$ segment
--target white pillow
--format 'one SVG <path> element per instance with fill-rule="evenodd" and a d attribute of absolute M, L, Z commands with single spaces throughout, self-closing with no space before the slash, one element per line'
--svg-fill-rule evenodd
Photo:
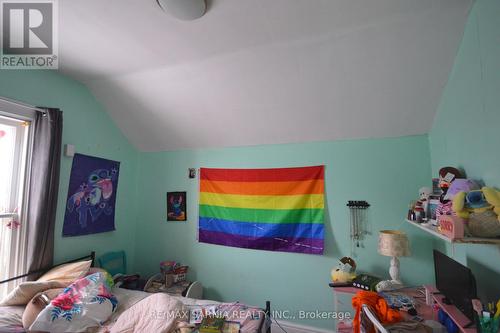
<path fill-rule="evenodd" d="M 78 262 L 65 264 L 55 267 L 40 277 L 37 281 L 57 281 L 67 286 L 79 279 L 85 276 L 89 270 L 91 266 L 92 260 L 86 261 L 80 261 Z"/>
<path fill-rule="evenodd" d="M 29 282 L 24 282 L 19 285 L 13 290 L 0 302 L 0 306 L 26 305 L 37 293 L 50 289 L 65 287 L 66 286 L 57 281 L 27 281 Z"/>

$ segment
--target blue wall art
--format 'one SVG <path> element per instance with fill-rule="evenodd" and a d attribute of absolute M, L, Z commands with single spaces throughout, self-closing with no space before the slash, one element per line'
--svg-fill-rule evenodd
<path fill-rule="evenodd" d="M 63 229 L 63 236 L 75 236 L 99 233 L 116 230 L 114 224 L 116 195 L 119 173 L 120 162 L 79 154 L 75 154 L 73 161 L 70 177 Z"/>
<path fill-rule="evenodd" d="M 187 209 L 186 211 L 187 203 L 186 192 L 167 192 L 167 221 L 187 221 Z"/>

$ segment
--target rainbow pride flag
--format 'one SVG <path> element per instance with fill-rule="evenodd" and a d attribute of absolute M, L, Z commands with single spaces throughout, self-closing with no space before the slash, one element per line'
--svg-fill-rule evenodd
<path fill-rule="evenodd" d="M 295 252 L 313 254 L 323 254 L 324 246 L 324 165 L 307 167 L 264 169 L 223 169 L 201 168 L 200 173 L 199 216 L 199 242 L 245 248 L 278 251 Z"/>

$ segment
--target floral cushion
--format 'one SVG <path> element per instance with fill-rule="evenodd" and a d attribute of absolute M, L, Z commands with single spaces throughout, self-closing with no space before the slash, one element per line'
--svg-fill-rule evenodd
<path fill-rule="evenodd" d="M 35 321 L 30 328 L 31 331 L 72 332 L 80 332 L 84 331 L 88 328 L 102 325 L 112 314 L 116 310 L 117 302 L 115 296 L 111 294 L 111 290 L 113 283 L 111 276 L 107 273 L 99 272 L 77 280 L 69 286 L 48 305 L 37 317 Z"/>

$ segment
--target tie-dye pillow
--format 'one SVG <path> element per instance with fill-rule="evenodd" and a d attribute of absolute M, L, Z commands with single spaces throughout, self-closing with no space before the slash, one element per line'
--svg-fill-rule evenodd
<path fill-rule="evenodd" d="M 113 281 L 110 275 L 105 272 L 99 272 L 87 276 L 78 280 L 73 283 L 54 299 L 51 302 L 37 317 L 35 321 L 30 328 L 31 331 L 72 332 L 79 332 L 84 331 L 88 328 L 102 325 L 111 315 L 115 310 L 117 306 L 117 299 L 111 293 L 111 289 Z"/>

